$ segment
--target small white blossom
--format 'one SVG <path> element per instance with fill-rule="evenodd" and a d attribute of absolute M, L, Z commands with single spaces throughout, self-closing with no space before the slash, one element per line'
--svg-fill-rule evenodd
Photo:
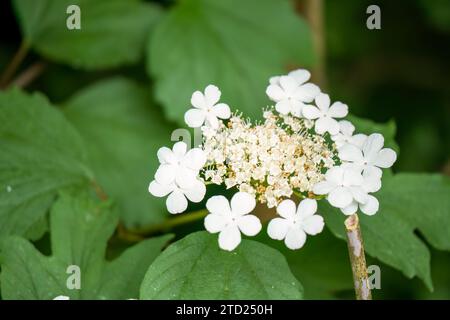
<path fill-rule="evenodd" d="M 382 135 L 377 133 L 373 133 L 367 138 L 361 148 L 352 144 L 347 144 L 339 149 L 339 156 L 341 160 L 350 162 L 360 167 L 364 170 L 371 169 L 379 171 L 381 176 L 381 168 L 388 168 L 392 166 L 396 160 L 397 157 L 395 151 L 389 148 L 383 148 L 384 143 L 384 139 Z"/>
<path fill-rule="evenodd" d="M 364 179 L 360 171 L 352 166 L 347 166 L 343 165 L 338 167 L 334 167 L 328 170 L 325 175 L 325 180 L 317 183 L 313 188 L 313 192 L 318 195 L 322 195 L 327 194 L 327 200 L 332 206 L 343 209 L 351 205 L 353 201 L 360 203 L 366 203 L 367 199 L 367 194 L 362 187 Z"/>
<path fill-rule="evenodd" d="M 361 147 L 364 143 L 367 138 L 367 136 L 363 134 L 359 134 L 353 135 L 355 128 L 353 124 L 347 120 L 340 120 L 339 123 L 339 133 L 330 137 L 335 143 L 338 149 L 347 144 L 352 144 Z"/>
<path fill-rule="evenodd" d="M 169 195 L 166 200 L 166 205 L 168 210 L 171 214 L 175 214 L 183 212 L 187 209 L 188 203 L 187 198 L 192 202 L 197 203 L 203 200 L 206 192 L 206 187 L 204 183 L 200 180 L 196 179 L 191 186 L 187 188 L 183 188 L 179 187 L 176 183 L 172 183 L 167 185 L 159 183 L 155 180 L 151 182 L 148 189 L 151 194 L 157 197 L 164 197 Z"/>
<path fill-rule="evenodd" d="M 315 131 L 319 134 L 323 134 L 328 131 L 332 136 L 338 134 L 340 127 L 338 122 L 333 118 L 341 118 L 345 117 L 348 113 L 348 106 L 340 102 L 334 102 L 330 107 L 330 97 L 326 94 L 320 93 L 315 99 L 316 106 L 308 105 L 303 108 L 303 116 L 308 119 L 312 120 L 316 120 L 315 125 Z"/>
<path fill-rule="evenodd" d="M 270 83 L 265 92 L 272 101 L 276 102 L 275 109 L 281 114 L 285 115 L 290 113 L 300 118 L 305 103 L 312 102 L 320 91 L 319 87 L 311 83 L 306 83 L 310 77 L 310 72 L 300 69 L 290 72 L 287 76 L 273 77 L 270 79 Z"/>
<path fill-rule="evenodd" d="M 223 250 L 232 251 L 238 246 L 241 241 L 241 232 L 248 236 L 254 236 L 260 232 L 262 226 L 258 217 L 248 214 L 255 208 L 256 202 L 253 196 L 244 192 L 237 192 L 232 198 L 230 204 L 224 196 L 214 196 L 207 200 L 206 207 L 210 213 L 206 217 L 204 223 L 206 230 L 211 233 L 219 233 L 219 245 Z"/>
<path fill-rule="evenodd" d="M 180 188 L 190 188 L 196 181 L 199 170 L 203 167 L 206 161 L 206 156 L 203 150 L 199 148 L 194 148 L 188 151 L 187 150 L 187 144 L 181 141 L 174 144 L 172 150 L 166 147 L 163 147 L 158 150 L 157 155 L 160 162 L 160 166 L 155 174 L 155 180 L 162 185 L 169 185 L 175 182 Z"/>
<path fill-rule="evenodd" d="M 293 200 L 283 200 L 277 207 L 277 213 L 282 217 L 272 219 L 268 226 L 268 234 L 272 239 L 279 240 L 283 240 L 288 248 L 293 250 L 302 248 L 306 240 L 307 234 L 311 235 L 315 235 L 321 232 L 324 226 L 324 221 L 322 217 L 315 214 L 317 210 L 317 200 L 309 199 L 302 200 L 297 209 Z"/>
<path fill-rule="evenodd" d="M 60 295 L 54 298 L 52 299 L 55 300 L 70 300 L 70 297 L 62 295 Z"/>
<path fill-rule="evenodd" d="M 218 118 L 223 119 L 228 119 L 231 114 L 229 106 L 224 103 L 218 103 L 220 99 L 221 93 L 217 86 L 212 85 L 208 85 L 203 93 L 199 91 L 194 92 L 191 98 L 191 103 L 194 108 L 188 110 L 185 114 L 185 121 L 189 127 L 197 128 L 203 126 L 205 124 L 213 128 L 217 128 L 219 126 L 219 122 Z"/>

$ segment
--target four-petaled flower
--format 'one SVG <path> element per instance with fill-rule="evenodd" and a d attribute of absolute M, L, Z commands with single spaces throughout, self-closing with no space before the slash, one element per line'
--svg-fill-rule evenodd
<path fill-rule="evenodd" d="M 280 113 L 285 115 L 290 113 L 298 117 L 302 116 L 302 110 L 306 103 L 311 103 L 320 91 L 319 87 L 311 83 L 306 83 L 310 77 L 310 72 L 300 69 L 291 72 L 286 76 L 273 77 L 270 79 L 270 83 L 265 92 L 272 101 L 276 102 L 275 109 Z"/>
<path fill-rule="evenodd" d="M 244 192 L 239 192 L 232 196 L 230 204 L 224 196 L 214 196 L 207 200 L 206 207 L 210 213 L 206 217 L 204 223 L 206 230 L 211 233 L 216 233 L 220 232 L 218 241 L 220 248 L 228 251 L 232 251 L 238 246 L 241 241 L 241 231 L 244 235 L 251 236 L 258 234 L 262 227 L 259 219 L 256 216 L 248 214 L 255 208 L 256 202 L 253 196 Z"/>
<path fill-rule="evenodd" d="M 360 166 L 363 170 L 370 169 L 379 171 L 379 175 L 381 176 L 381 168 L 390 168 L 396 160 L 396 155 L 395 151 L 389 148 L 383 148 L 384 142 L 383 135 L 376 133 L 369 135 L 360 149 L 357 145 L 347 144 L 339 149 L 339 157 L 341 160 L 350 162 L 357 166 Z"/>
<path fill-rule="evenodd" d="M 280 203 L 277 208 L 277 213 L 282 217 L 272 219 L 268 226 L 268 234 L 272 239 L 279 240 L 283 240 L 288 248 L 293 250 L 301 248 L 305 243 L 307 235 L 315 235 L 321 232 L 324 226 L 324 221 L 322 217 L 315 214 L 317 210 L 317 200 L 309 199 L 302 200 L 297 209 L 295 203 L 291 200 L 285 200 Z"/>
<path fill-rule="evenodd" d="M 203 93 L 199 91 L 194 92 L 191 98 L 191 103 L 194 108 L 188 110 L 185 114 L 184 119 L 188 126 L 195 128 L 203 126 L 205 124 L 213 128 L 217 128 L 219 126 L 219 122 L 218 118 L 223 119 L 228 119 L 231 114 L 229 106 L 224 103 L 218 103 L 220 99 L 221 93 L 217 86 L 212 85 L 208 85 Z"/>
<path fill-rule="evenodd" d="M 320 93 L 315 99 L 316 106 L 310 105 L 304 106 L 303 111 L 303 116 L 308 119 L 315 120 L 315 129 L 316 133 L 321 134 L 328 132 L 332 135 L 338 134 L 340 127 L 338 122 L 333 118 L 341 118 L 345 117 L 348 113 L 348 106 L 340 102 L 334 102 L 330 107 L 330 97 L 326 94 Z"/>

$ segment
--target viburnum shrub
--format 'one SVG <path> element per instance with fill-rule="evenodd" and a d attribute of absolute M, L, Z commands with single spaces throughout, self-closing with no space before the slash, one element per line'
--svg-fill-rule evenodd
<path fill-rule="evenodd" d="M 185 113 L 185 123 L 192 128 L 200 128 L 202 133 L 202 143 L 189 150 L 185 142 L 176 142 L 171 149 L 167 147 L 159 148 L 157 155 L 160 165 L 149 187 L 149 192 L 156 197 L 166 197 L 167 210 L 173 215 L 186 211 L 189 201 L 199 203 L 205 196 L 207 184 L 222 185 L 237 192 L 229 200 L 223 195 L 212 196 L 205 203 L 209 213 L 204 220 L 205 229 L 211 233 L 218 233 L 218 243 L 221 249 L 231 251 L 241 243 L 241 233 L 247 236 L 255 236 L 261 231 L 262 225 L 259 218 L 252 213 L 257 203 L 265 204 L 269 208 L 276 208 L 277 216 L 268 223 L 267 232 L 272 239 L 281 240 L 291 249 L 301 249 L 308 235 L 316 235 L 323 230 L 324 220 L 317 212 L 317 201 L 327 201 L 334 207 L 339 208 L 344 215 L 354 215 L 358 210 L 367 215 L 373 215 L 379 210 L 379 202 L 373 194 L 381 188 L 382 169 L 391 167 L 396 160 L 396 152 L 389 148 L 384 148 L 384 137 L 378 133 L 367 135 L 355 132 L 355 128 L 351 122 L 345 119 L 348 113 L 348 106 L 341 102 L 334 102 L 314 84 L 308 82 L 311 74 L 306 70 L 301 69 L 282 76 L 271 77 L 266 93 L 275 104 L 262 110 L 264 120 L 254 123 L 237 112 L 232 113 L 228 105 L 220 102 L 221 92 L 215 85 L 208 85 L 203 92 L 199 91 L 194 92 L 191 99 L 192 108 Z M 297 204 L 293 199 L 294 195 L 300 200 Z"/>

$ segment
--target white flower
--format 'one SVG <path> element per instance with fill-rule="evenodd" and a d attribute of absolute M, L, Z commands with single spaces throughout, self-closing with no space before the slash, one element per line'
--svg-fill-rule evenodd
<path fill-rule="evenodd" d="M 353 201 L 360 203 L 366 203 L 368 197 L 367 193 L 362 187 L 364 180 L 359 169 L 352 166 L 342 165 L 338 167 L 333 167 L 328 170 L 325 175 L 325 180 L 314 185 L 313 192 L 318 195 L 322 195 L 327 194 L 327 200 L 332 206 L 343 209 L 351 205 Z"/>
<path fill-rule="evenodd" d="M 219 247 L 230 252 L 237 247 L 241 241 L 241 232 L 248 236 L 254 236 L 260 232 L 262 226 L 257 216 L 247 214 L 255 208 L 256 202 L 253 196 L 244 192 L 238 192 L 231 198 L 231 203 L 223 196 L 214 196 L 207 200 L 206 207 L 210 213 L 206 217 L 204 223 L 206 230 L 211 233 L 219 233 Z"/>
<path fill-rule="evenodd" d="M 148 189 L 151 194 L 157 197 L 163 197 L 169 195 L 166 200 L 166 205 L 168 210 L 171 214 L 175 214 L 183 212 L 187 209 L 188 204 L 187 199 L 188 199 L 192 202 L 199 203 L 204 197 L 206 192 L 206 188 L 204 183 L 200 179 L 195 179 L 192 185 L 187 188 L 183 188 L 179 187 L 176 183 L 172 183 L 167 185 L 161 184 L 155 180 L 151 182 Z"/>
<path fill-rule="evenodd" d="M 345 117 L 348 113 L 348 106 L 340 102 L 334 102 L 330 107 L 330 97 L 326 94 L 320 93 L 315 99 L 316 106 L 308 105 L 303 108 L 303 116 L 308 119 L 312 120 L 316 120 L 315 125 L 315 131 L 319 134 L 323 134 L 328 131 L 332 136 L 338 134 L 340 128 L 338 122 L 333 118 L 341 118 Z"/>
<path fill-rule="evenodd" d="M 396 155 L 395 151 L 389 148 L 383 148 L 384 143 L 384 139 L 382 135 L 377 133 L 373 133 L 367 138 L 361 148 L 355 145 L 349 144 L 344 145 L 343 147 L 339 149 L 339 158 L 342 160 L 347 161 L 359 166 L 364 170 L 369 169 L 373 169 L 378 171 L 381 176 L 381 168 L 390 168 L 396 160 Z"/>
<path fill-rule="evenodd" d="M 355 128 L 353 124 L 349 121 L 345 120 L 341 120 L 339 123 L 339 133 L 330 137 L 335 143 L 338 149 L 347 144 L 353 144 L 357 146 L 362 147 L 362 146 L 367 138 L 366 134 L 359 134 L 353 135 Z"/>
<path fill-rule="evenodd" d="M 293 250 L 301 248 L 304 244 L 306 240 L 306 234 L 315 235 L 321 232 L 324 226 L 324 221 L 322 217 L 315 214 L 317 210 L 317 204 L 316 200 L 310 199 L 303 199 L 297 209 L 293 200 L 283 200 L 277 207 L 277 213 L 282 217 L 272 219 L 268 226 L 268 234 L 272 239 L 279 240 L 283 240 L 288 248 Z"/>
<path fill-rule="evenodd" d="M 212 128 L 217 128 L 219 124 L 218 118 L 223 119 L 228 119 L 231 115 L 229 106 L 224 103 L 218 103 L 220 99 L 221 93 L 217 86 L 212 85 L 208 85 L 203 93 L 199 91 L 194 92 L 191 98 L 191 103 L 194 108 L 188 110 L 185 114 L 184 118 L 188 126 L 193 128 L 200 127 L 205 123 Z"/>
<path fill-rule="evenodd" d="M 319 87 L 311 83 L 306 83 L 310 77 L 310 73 L 307 71 L 302 69 L 290 72 L 287 76 L 273 77 L 270 79 L 270 83 L 265 92 L 272 101 L 276 102 L 275 109 L 280 113 L 285 115 L 291 113 L 296 116 L 300 117 L 305 103 L 312 102 L 320 91 Z"/>
<path fill-rule="evenodd" d="M 155 180 L 160 184 L 165 185 L 169 185 L 175 182 L 180 188 L 189 188 L 196 183 L 198 172 L 204 165 L 206 161 L 206 156 L 203 150 L 199 148 L 193 148 L 187 152 L 187 144 L 184 142 L 176 142 L 171 150 L 166 147 L 160 148 L 157 153 L 158 158 L 161 164 L 155 174 Z"/>
<path fill-rule="evenodd" d="M 368 194 L 366 198 L 364 203 L 353 200 L 351 204 L 345 208 L 341 208 L 341 210 L 344 214 L 349 215 L 353 214 L 357 211 L 359 207 L 362 212 L 368 215 L 374 215 L 378 211 L 379 207 L 379 203 L 377 199 L 372 195 Z M 363 181 L 361 187 L 366 193 L 373 192 L 377 192 L 381 187 L 381 172 L 373 168 L 368 168 L 363 173 Z"/>
<path fill-rule="evenodd" d="M 55 300 L 70 300 L 70 297 L 62 295 L 60 295 L 54 298 L 52 299 Z"/>

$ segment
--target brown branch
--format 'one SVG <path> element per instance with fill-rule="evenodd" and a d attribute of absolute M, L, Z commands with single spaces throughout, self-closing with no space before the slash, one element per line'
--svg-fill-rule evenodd
<path fill-rule="evenodd" d="M 28 68 L 17 76 L 12 82 L 12 84 L 17 86 L 21 88 L 25 87 L 35 80 L 36 78 L 40 76 L 47 66 L 46 62 L 40 61 L 35 63 Z"/>
<path fill-rule="evenodd" d="M 357 300 L 372 300 L 370 285 L 368 276 L 363 243 L 358 215 L 357 214 L 353 214 L 345 220 L 345 225 L 348 244 L 349 253 L 353 276 L 355 291 Z"/>
<path fill-rule="evenodd" d="M 13 75 L 14 75 L 16 71 L 20 65 L 22 63 L 28 52 L 29 48 L 28 44 L 24 41 L 23 40 L 19 48 L 13 57 L 3 73 L 0 78 L 0 88 L 5 88 Z"/>

